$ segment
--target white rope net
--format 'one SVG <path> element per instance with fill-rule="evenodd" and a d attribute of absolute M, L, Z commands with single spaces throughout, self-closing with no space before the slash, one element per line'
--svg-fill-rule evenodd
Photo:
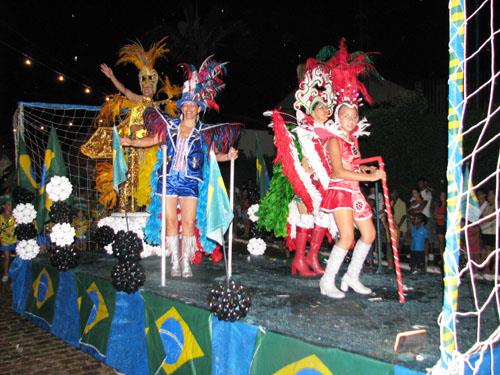
<path fill-rule="evenodd" d="M 495 354 L 499 363 L 500 315 L 500 258 L 499 239 L 500 135 L 499 97 L 495 90 L 498 86 L 500 73 L 495 54 L 495 41 L 500 31 L 494 19 L 494 1 L 450 1 L 450 7 L 462 6 L 465 22 L 464 46 L 465 58 L 462 64 L 457 64 L 456 70 L 450 69 L 450 84 L 463 67 L 463 102 L 451 104 L 450 113 L 461 113 L 457 138 L 462 138 L 462 142 L 457 141 L 457 147 L 463 147 L 462 160 L 448 160 L 448 181 L 453 180 L 452 172 L 458 168 L 463 174 L 462 184 L 458 188 L 458 202 L 448 201 L 448 207 L 453 206 L 453 212 L 448 211 L 446 240 L 447 251 L 454 247 L 450 238 L 457 235 L 460 253 L 458 264 L 452 260 L 445 268 L 458 270 L 457 275 L 458 294 L 455 299 L 456 305 L 451 314 L 440 314 L 439 321 L 441 328 L 451 326 L 454 331 L 453 341 L 450 346 L 449 336 L 441 335 L 441 367 L 437 366 L 434 373 L 493 373 L 500 365 L 494 361 Z M 450 34 L 450 51 L 456 38 L 461 38 L 459 28 L 457 34 Z M 451 21 L 457 17 L 451 8 Z M 461 216 L 462 220 L 458 223 L 453 221 Z M 450 356 L 443 355 L 447 350 Z M 455 258 L 445 257 L 447 261 Z M 453 353 L 448 351 L 454 346 Z"/>

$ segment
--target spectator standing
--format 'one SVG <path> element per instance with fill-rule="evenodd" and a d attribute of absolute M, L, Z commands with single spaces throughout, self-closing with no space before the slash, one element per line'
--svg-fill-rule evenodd
<path fill-rule="evenodd" d="M 4 257 L 3 266 L 3 274 L 1 280 L 3 282 L 8 282 L 8 272 L 11 252 L 15 250 L 17 240 L 15 236 L 15 219 L 12 214 L 12 202 L 10 196 L 6 195 L 0 197 L 0 206 L 1 210 L 0 217 L 0 253 L 2 253 Z"/>
<path fill-rule="evenodd" d="M 425 255 L 428 250 L 428 231 L 425 225 L 427 220 L 427 218 L 423 213 L 419 213 L 415 216 L 414 223 L 411 228 L 412 241 L 411 242 L 411 248 L 410 269 L 413 274 L 417 274 L 419 270 L 426 272 L 425 271 Z"/>

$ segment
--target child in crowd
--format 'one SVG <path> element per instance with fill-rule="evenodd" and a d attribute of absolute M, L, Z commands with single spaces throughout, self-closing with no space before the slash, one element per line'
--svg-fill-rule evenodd
<path fill-rule="evenodd" d="M 89 220 L 85 217 L 82 209 L 78 208 L 76 216 L 72 219 L 72 225 L 75 229 L 75 248 L 78 250 L 85 250 L 86 247 L 87 233 L 89 229 Z"/>
<path fill-rule="evenodd" d="M 3 282 L 8 282 L 8 272 L 11 252 L 15 250 L 17 240 L 14 233 L 15 231 L 15 219 L 12 214 L 12 204 L 10 196 L 2 196 L 0 199 L 1 214 L 0 212 L 0 253 L 3 254 L 4 259 L 3 264 L 3 274 L 1 280 Z"/>
<path fill-rule="evenodd" d="M 428 236 L 429 238 L 427 227 L 426 229 L 425 225 L 427 221 L 427 217 L 422 213 L 417 213 L 414 218 L 414 223 L 411 228 L 411 234 L 412 238 L 411 245 L 411 255 L 410 264 L 411 272 L 414 274 L 418 273 L 418 269 L 425 272 L 425 258 L 428 248 Z"/>

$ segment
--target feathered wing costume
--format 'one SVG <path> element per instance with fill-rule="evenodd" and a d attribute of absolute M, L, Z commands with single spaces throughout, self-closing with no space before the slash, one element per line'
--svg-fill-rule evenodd
<path fill-rule="evenodd" d="M 199 194 L 196 215 L 196 241 L 182 239 L 183 254 L 187 254 L 185 259 L 193 261 L 193 258 L 200 259 L 199 255 L 195 256 L 196 248 L 200 251 L 210 254 L 217 250 L 217 244 L 206 237 L 206 207 L 208 190 L 209 172 L 208 153 L 212 148 L 218 152 L 227 153 L 232 146 L 236 146 L 240 133 L 241 124 L 233 123 L 216 124 L 212 125 L 198 121 L 196 128 L 201 135 L 201 145 L 204 157 L 202 169 L 202 180 L 198 184 Z M 209 57 L 203 63 L 197 71 L 194 66 L 186 64 L 182 65 L 186 71 L 187 79 L 183 86 L 182 96 L 177 102 L 177 108 L 181 108 L 183 103 L 188 101 L 197 103 L 204 111 L 208 109 L 219 109 L 214 97 L 224 86 L 221 75 L 225 72 L 225 64 L 218 63 Z M 151 202 L 147 210 L 150 214 L 144 231 L 146 240 L 152 244 L 159 244 L 161 240 L 160 236 L 161 230 L 161 194 L 155 193 L 159 182 L 158 174 L 153 172 L 151 176 L 152 197 Z M 144 114 L 144 119 L 150 134 L 158 134 L 163 142 L 170 136 L 169 128 L 177 126 L 180 121 L 171 117 L 157 109 L 147 109 Z M 167 238 L 168 252 L 172 254 L 173 269 L 176 255 L 178 239 L 176 235 L 175 238 Z M 160 170 L 163 162 L 161 150 L 159 150 L 153 170 Z M 220 257 L 213 256 L 213 260 L 220 260 Z M 183 263 L 183 268 L 188 266 Z"/>

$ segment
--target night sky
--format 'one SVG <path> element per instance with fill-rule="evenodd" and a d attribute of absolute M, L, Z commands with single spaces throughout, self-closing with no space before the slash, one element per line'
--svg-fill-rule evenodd
<path fill-rule="evenodd" d="M 300 6 L 284 2 L 213 1 L 200 3 L 161 1 L 120 2 L 116 1 L 70 1 L 63 2 L 15 1 L 2 2 L 0 17 L 0 84 L 2 144 L 11 144 L 11 120 L 18 101 L 91 104 L 99 105 L 107 94 L 115 92 L 111 83 L 99 70 L 99 64 L 103 62 L 113 67 L 116 76 L 130 89 L 139 93 L 136 68 L 129 66 L 115 66 L 118 50 L 130 40 L 139 39 L 145 47 L 166 35 L 172 52 L 157 64 L 157 71 L 168 74 L 172 81 L 179 84 L 183 81 L 182 72 L 175 66 L 184 61 L 199 64 L 206 55 L 215 53 L 217 59 L 230 62 L 226 88 L 219 100 L 222 118 L 252 119 L 251 126 L 265 126 L 261 112 L 274 106 L 296 87 L 296 66 L 328 44 L 336 46 L 342 36 L 347 39 L 349 51 L 361 50 L 381 53 L 375 57 L 376 67 L 385 78 L 410 89 L 418 82 L 447 76 L 448 9 L 446 1 L 424 0 L 382 1 L 333 1 L 329 0 Z M 23 64 L 25 54 L 33 59 L 33 65 L 29 67 Z M 66 76 L 64 83 L 57 82 L 57 71 Z M 92 89 L 91 95 L 83 93 L 86 84 Z"/>

